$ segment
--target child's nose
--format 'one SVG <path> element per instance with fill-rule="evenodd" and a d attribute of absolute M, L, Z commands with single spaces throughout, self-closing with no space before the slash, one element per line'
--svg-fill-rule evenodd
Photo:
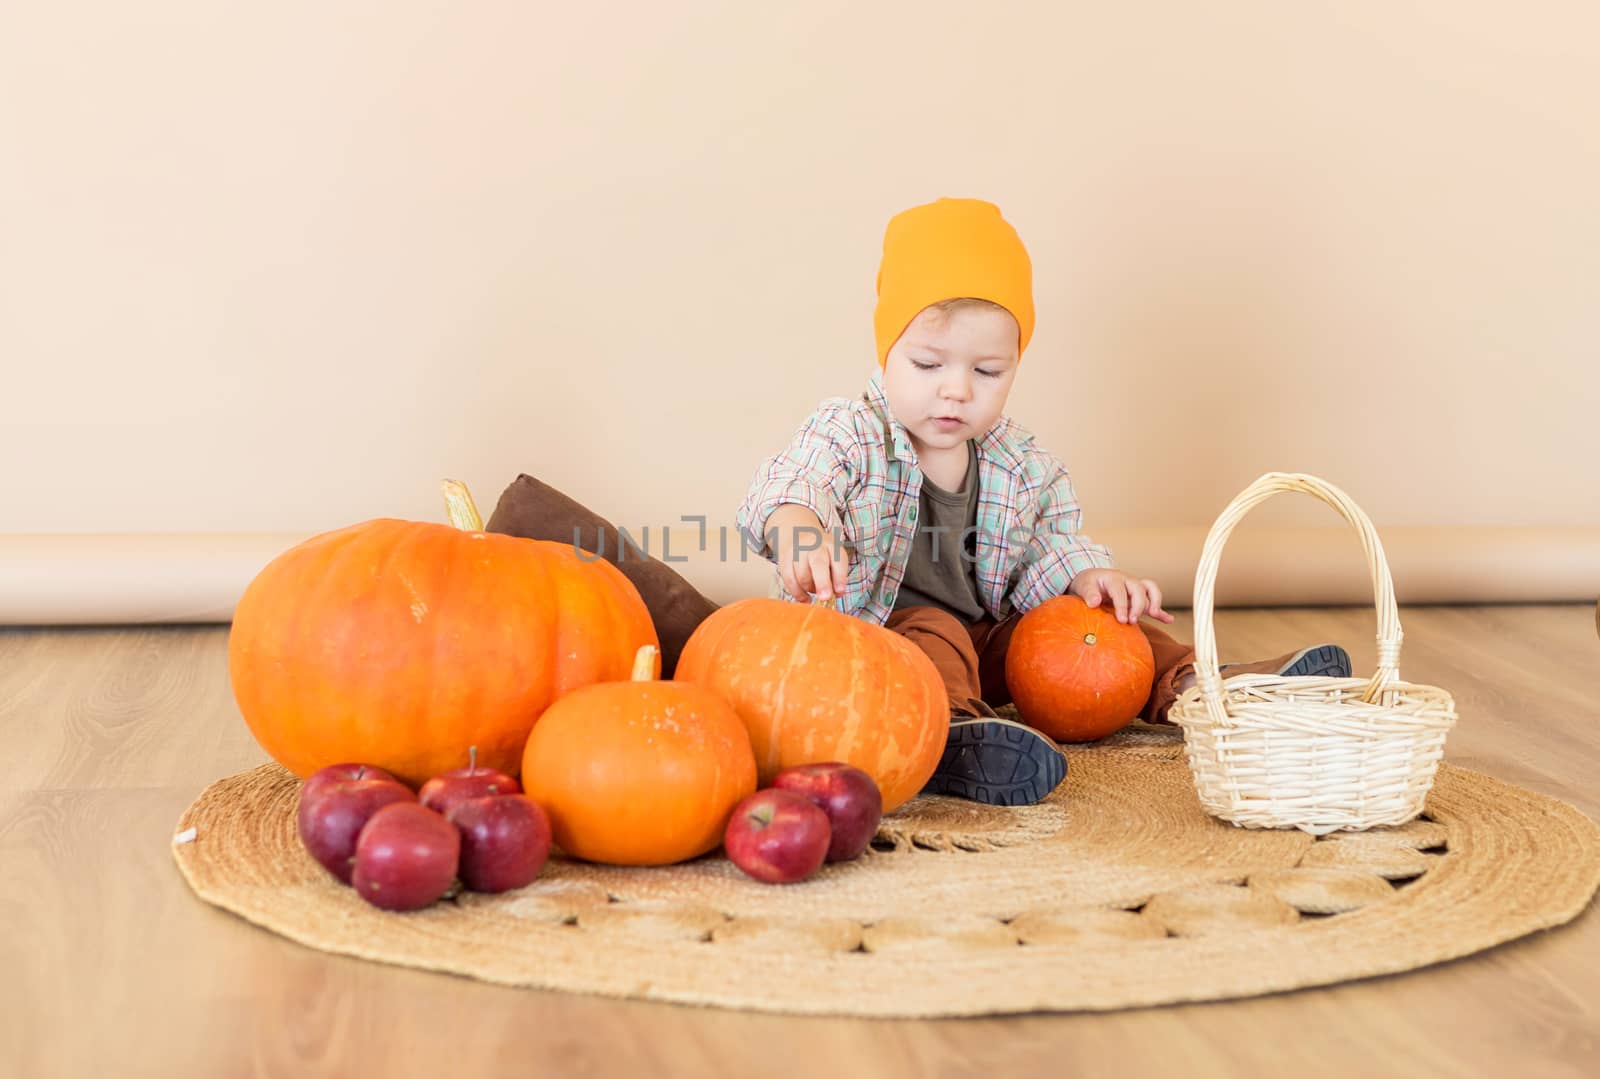
<path fill-rule="evenodd" d="M 968 379 L 963 376 L 957 376 L 947 380 L 943 388 L 943 392 L 945 396 L 958 401 L 966 401 L 970 396 L 970 385 Z"/>

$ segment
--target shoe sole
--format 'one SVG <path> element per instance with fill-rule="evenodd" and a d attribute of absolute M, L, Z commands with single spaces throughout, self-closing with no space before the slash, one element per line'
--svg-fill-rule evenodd
<path fill-rule="evenodd" d="M 992 805 L 1010 806 L 1029 805 L 1040 802 L 1063 781 L 1067 773 L 1067 759 L 1047 737 L 1024 725 L 999 719 L 952 723 L 942 758 L 922 792 L 956 797 Z"/>
<path fill-rule="evenodd" d="M 1281 677 L 1347 678 L 1351 676 L 1352 667 L 1349 655 L 1344 648 L 1335 645 L 1324 645 L 1301 650 L 1279 673 Z"/>

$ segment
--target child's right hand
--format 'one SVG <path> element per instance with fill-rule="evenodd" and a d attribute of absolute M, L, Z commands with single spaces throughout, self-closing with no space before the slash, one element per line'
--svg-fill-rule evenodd
<path fill-rule="evenodd" d="M 824 531 L 817 515 L 808 508 L 795 504 L 784 504 L 768 516 L 767 527 L 769 532 L 775 529 L 774 557 L 786 590 L 800 602 L 810 602 L 813 594 L 824 599 L 843 594 L 849 570 L 848 554 L 835 538 Z"/>

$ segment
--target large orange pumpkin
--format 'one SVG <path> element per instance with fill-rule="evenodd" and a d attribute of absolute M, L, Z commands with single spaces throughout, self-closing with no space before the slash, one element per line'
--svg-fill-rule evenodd
<path fill-rule="evenodd" d="M 721 608 L 698 627 L 684 647 L 674 678 L 705 685 L 730 701 L 748 729 L 763 786 L 783 767 L 838 760 L 865 770 L 878 783 L 886 813 L 913 797 L 933 774 L 947 739 L 950 711 L 943 682 L 929 657 L 899 634 L 817 604 L 804 605 L 756 597 Z"/>
<path fill-rule="evenodd" d="M 414 785 L 465 762 L 475 744 L 481 765 L 515 773 L 529 730 L 551 702 L 582 685 L 626 677 L 638 647 L 658 641 L 648 611 L 635 588 L 614 565 L 581 559 L 570 546 L 421 522 L 381 518 L 317 536 L 278 556 L 253 579 L 237 605 L 229 641 L 229 672 L 237 704 L 255 738 L 269 754 L 299 776 L 348 760 L 375 765 Z"/>
<path fill-rule="evenodd" d="M 528 738 L 522 764 L 523 791 L 548 813 L 555 842 L 567 853 L 586 860 L 636 866 L 671 864 L 704 854 L 720 845 L 729 816 L 740 800 L 756 791 L 756 764 L 745 727 L 727 702 L 702 686 L 649 679 L 660 664 L 654 648 L 641 649 L 632 681 L 592 685 L 567 695 L 546 710 Z"/>
<path fill-rule="evenodd" d="M 1132 722 L 1149 697 L 1154 677 L 1153 651 L 1140 627 L 1118 622 L 1110 606 L 1091 608 L 1075 595 L 1052 598 L 1026 613 L 1019 621 L 1008 643 L 1005 666 L 1006 685 L 1023 721 L 1060 742 L 1089 741 L 1105 737 Z"/>

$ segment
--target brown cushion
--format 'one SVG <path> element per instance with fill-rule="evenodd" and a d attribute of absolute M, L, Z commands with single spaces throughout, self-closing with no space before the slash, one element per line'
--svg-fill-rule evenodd
<path fill-rule="evenodd" d="M 704 596 L 668 565 L 641 552 L 637 535 L 620 559 L 621 542 L 614 525 L 556 489 L 523 473 L 504 490 L 486 526 L 486 531 L 575 545 L 578 549 L 600 555 L 617 567 L 635 585 L 652 617 L 661 645 L 663 678 L 671 678 L 685 642 L 700 623 L 718 608 Z"/>

